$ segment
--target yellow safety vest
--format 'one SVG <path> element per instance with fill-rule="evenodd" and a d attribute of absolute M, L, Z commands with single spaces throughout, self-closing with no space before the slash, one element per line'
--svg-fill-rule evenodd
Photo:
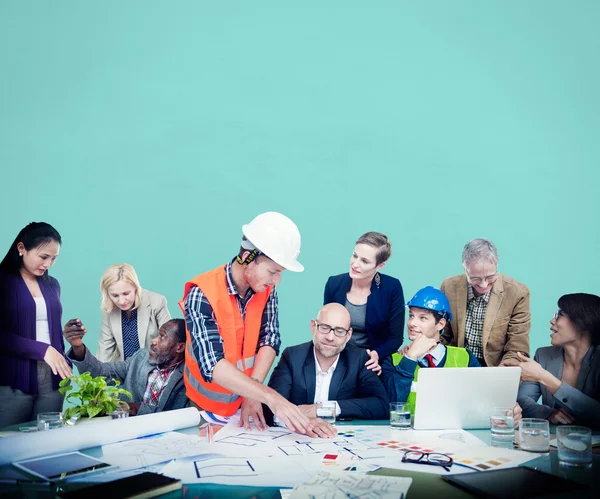
<path fill-rule="evenodd" d="M 468 367 L 469 363 L 469 356 L 468 352 L 465 348 L 446 346 L 446 360 L 443 368 L 457 368 Z M 412 415 L 414 415 L 414 411 L 416 406 L 416 392 L 412 390 L 412 384 L 411 386 L 411 391 L 409 394 L 407 402 L 410 406 Z M 393 366 L 398 365 L 403 357 L 403 355 L 395 352 L 392 356 Z M 414 375 L 413 383 L 418 382 L 418 372 L 421 366 L 417 365 Z"/>

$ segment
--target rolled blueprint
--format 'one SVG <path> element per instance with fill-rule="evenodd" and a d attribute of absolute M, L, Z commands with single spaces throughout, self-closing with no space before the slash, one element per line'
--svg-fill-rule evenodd
<path fill-rule="evenodd" d="M 182 409 L 139 416 L 121 419 L 111 419 L 94 422 L 79 422 L 75 426 L 45 431 L 41 431 L 0 438 L 0 465 L 11 463 L 27 459 L 40 457 L 51 454 L 65 453 L 142 437 L 154 434 L 177 430 L 198 425 L 200 421 L 200 412 L 196 409 L 191 407 Z"/>

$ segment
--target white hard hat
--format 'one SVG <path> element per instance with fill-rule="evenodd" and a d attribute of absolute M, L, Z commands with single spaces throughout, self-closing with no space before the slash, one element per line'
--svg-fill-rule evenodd
<path fill-rule="evenodd" d="M 288 270 L 296 272 L 302 272 L 305 268 L 296 260 L 300 252 L 301 240 L 300 232 L 294 222 L 283 214 L 276 212 L 266 212 L 257 216 L 248 224 L 242 225 L 242 231 L 245 237 L 259 250 L 275 262 Z"/>

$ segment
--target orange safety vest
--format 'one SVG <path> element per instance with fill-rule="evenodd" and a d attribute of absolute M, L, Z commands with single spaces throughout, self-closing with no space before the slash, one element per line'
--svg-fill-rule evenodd
<path fill-rule="evenodd" d="M 252 295 L 246 306 L 245 320 L 243 320 L 238 307 L 236 296 L 228 293 L 225 267 L 223 266 L 200 275 L 186 283 L 183 297 L 179 303 L 185 317 L 184 303 L 189 292 L 194 285 L 199 287 L 211 305 L 218 327 L 219 333 L 222 339 L 225 359 L 234 365 L 248 376 L 252 375 L 259 336 L 263 312 L 271 292 L 270 286 L 264 291 Z M 202 409 L 224 416 L 229 416 L 235 413 L 242 403 L 242 397 L 213 382 L 206 382 L 203 378 L 194 351 L 190 333 L 186 322 L 186 348 L 184 374 L 184 381 L 186 388 L 186 396 Z"/>

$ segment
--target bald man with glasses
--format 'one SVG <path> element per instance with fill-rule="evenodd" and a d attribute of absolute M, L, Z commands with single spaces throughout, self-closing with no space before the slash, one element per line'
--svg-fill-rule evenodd
<path fill-rule="evenodd" d="M 530 308 L 530 294 L 527 286 L 505 275 L 498 272 L 498 253 L 494 244 L 486 239 L 479 238 L 471 241 L 465 245 L 462 257 L 464 273 L 444 280 L 439 288 L 449 298 L 453 320 L 446 326 L 442 339 L 444 343 L 469 349 L 476 357 L 482 366 L 499 366 L 509 359 L 518 360 L 517 351 L 529 356 Z"/>
<path fill-rule="evenodd" d="M 316 418 L 316 410 L 318 402 L 335 401 L 337 406 L 336 417 L 343 417 L 361 419 L 389 419 L 389 400 L 384 386 L 375 372 L 364 367 L 369 358 L 365 350 L 347 344 L 352 334 L 350 314 L 342 304 L 330 303 L 321 308 L 317 317 L 310 322 L 312 341 L 286 348 L 267 385 L 296 405 L 310 418 Z M 269 410 L 265 407 L 265 416 L 269 424 L 273 424 L 273 417 Z"/>

